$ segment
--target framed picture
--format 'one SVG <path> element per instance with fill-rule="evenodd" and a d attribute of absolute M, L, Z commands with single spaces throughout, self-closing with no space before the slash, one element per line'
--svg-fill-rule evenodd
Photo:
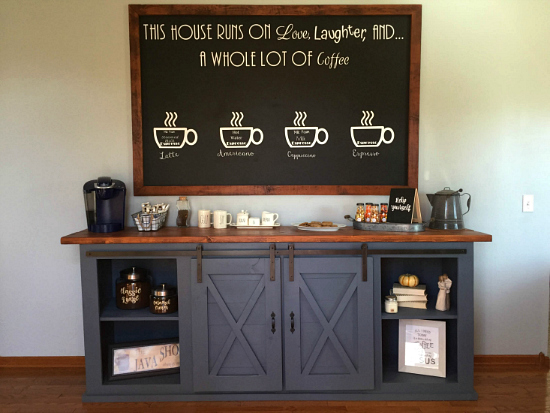
<path fill-rule="evenodd" d="M 446 377 L 446 323 L 443 321 L 436 321 L 416 319 L 399 319 L 399 356 L 398 371 L 417 374 L 441 377 Z"/>
<path fill-rule="evenodd" d="M 180 350 L 178 337 L 169 339 L 153 340 L 132 343 L 114 344 L 109 346 L 109 380 L 116 380 L 140 377 L 144 377 L 167 374 L 171 374 L 179 371 L 180 365 Z"/>

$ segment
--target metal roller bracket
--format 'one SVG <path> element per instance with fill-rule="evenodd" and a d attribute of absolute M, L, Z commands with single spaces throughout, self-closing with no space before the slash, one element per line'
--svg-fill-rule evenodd
<path fill-rule="evenodd" d="M 365 282 L 367 281 L 367 265 L 368 249 L 367 244 L 362 244 L 361 248 L 362 252 L 362 281 Z"/>
<path fill-rule="evenodd" d="M 292 282 L 294 281 L 294 244 L 289 244 L 288 248 L 289 264 L 289 281 Z"/>
<path fill-rule="evenodd" d="M 270 281 L 275 281 L 275 244 L 270 244 Z"/>
<path fill-rule="evenodd" d="M 202 283 L 202 247 L 201 245 L 197 245 L 196 249 L 197 269 L 197 283 Z"/>

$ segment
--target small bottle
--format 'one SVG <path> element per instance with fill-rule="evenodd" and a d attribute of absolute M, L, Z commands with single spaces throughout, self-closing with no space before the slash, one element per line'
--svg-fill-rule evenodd
<path fill-rule="evenodd" d="M 365 206 L 365 222 L 369 223 L 371 222 L 372 212 L 372 203 L 367 203 Z"/>
<path fill-rule="evenodd" d="M 379 223 L 379 208 L 378 204 L 373 204 L 371 208 L 371 223 Z"/>
<path fill-rule="evenodd" d="M 380 222 L 384 223 L 387 222 L 388 207 L 388 203 L 382 203 L 380 209 Z"/>
<path fill-rule="evenodd" d="M 397 297 L 394 295 L 390 295 L 385 297 L 385 312 L 390 313 L 397 313 L 398 311 L 398 306 Z"/>
<path fill-rule="evenodd" d="M 189 202 L 186 197 L 179 197 L 179 199 L 176 203 L 178 212 L 176 223 L 178 227 L 188 227 L 189 225 L 190 206 Z"/>
<path fill-rule="evenodd" d="M 364 204 L 362 203 L 357 203 L 357 208 L 356 212 L 355 219 L 357 222 L 360 222 L 364 221 Z"/>

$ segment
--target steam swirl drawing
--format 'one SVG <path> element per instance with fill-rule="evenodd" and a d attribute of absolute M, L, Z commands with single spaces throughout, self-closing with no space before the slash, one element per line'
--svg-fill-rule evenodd
<path fill-rule="evenodd" d="M 264 136 L 262 130 L 258 128 L 248 127 L 243 127 L 242 122 L 244 118 L 243 112 L 232 112 L 232 117 L 230 123 L 232 127 L 220 127 L 220 136 L 222 144 L 226 148 L 248 148 L 251 144 L 260 145 L 263 141 Z M 255 141 L 254 136 L 257 132 L 259 139 Z"/>
<path fill-rule="evenodd" d="M 317 143 L 323 145 L 329 140 L 329 135 L 326 129 L 317 127 L 305 127 L 305 121 L 307 117 L 307 112 L 295 111 L 296 115 L 294 119 L 294 127 L 285 127 L 285 138 L 290 148 L 311 148 Z M 323 142 L 318 138 L 322 132 L 325 136 Z"/>
<path fill-rule="evenodd" d="M 193 129 L 182 127 L 176 127 L 176 121 L 178 117 L 177 112 L 166 112 L 166 117 L 164 121 L 164 128 L 154 128 L 154 138 L 159 148 L 164 149 L 181 149 L 186 144 L 192 146 L 196 144 L 198 140 L 198 133 Z M 190 134 L 194 137 L 192 142 L 189 138 Z"/>
<path fill-rule="evenodd" d="M 351 139 L 356 147 L 379 147 L 382 143 L 389 144 L 393 142 L 394 138 L 394 132 L 392 128 L 381 126 L 372 126 L 372 121 L 374 117 L 374 111 L 362 111 L 363 115 L 360 122 L 362 126 L 351 127 L 350 129 Z M 386 132 L 390 132 L 390 138 L 386 140 Z"/>

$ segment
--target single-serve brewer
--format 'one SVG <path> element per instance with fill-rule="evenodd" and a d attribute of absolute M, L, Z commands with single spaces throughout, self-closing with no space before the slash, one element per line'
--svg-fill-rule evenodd
<path fill-rule="evenodd" d="M 89 181 L 84 184 L 83 189 L 85 203 L 87 223 L 89 231 L 99 233 L 106 233 L 124 230 L 125 210 L 125 196 L 126 190 L 125 185 L 122 181 L 114 180 L 109 177 L 99 177 L 98 179 Z"/>

